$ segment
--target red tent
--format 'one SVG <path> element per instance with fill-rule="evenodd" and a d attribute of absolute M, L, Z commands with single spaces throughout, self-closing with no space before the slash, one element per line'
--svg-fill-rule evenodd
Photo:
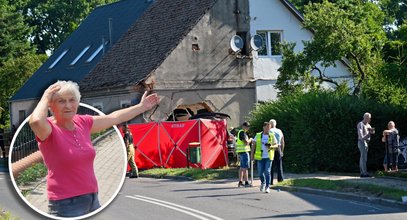
<path fill-rule="evenodd" d="M 137 147 L 135 152 L 136 163 L 139 168 L 144 169 L 155 167 L 178 168 L 187 167 L 187 149 L 190 143 L 195 142 L 199 142 L 201 147 L 201 164 L 189 164 L 193 167 L 199 167 L 203 169 L 210 168 L 216 168 L 228 165 L 226 141 L 226 120 L 219 120 L 197 119 L 188 121 L 176 122 L 153 122 L 142 124 L 130 124 L 129 128 L 133 136 L 135 146 Z"/>

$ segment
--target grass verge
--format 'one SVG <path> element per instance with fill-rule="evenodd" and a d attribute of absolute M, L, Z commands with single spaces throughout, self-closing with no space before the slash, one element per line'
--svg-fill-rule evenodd
<path fill-rule="evenodd" d="M 42 163 L 36 163 L 38 164 L 34 164 L 30 167 L 25 170 L 17 177 L 16 182 L 18 186 L 24 185 L 28 183 L 33 182 L 40 178 L 45 177 L 47 174 L 47 170 L 46 166 Z"/>
<path fill-rule="evenodd" d="M 224 167 L 226 168 L 214 169 L 206 169 L 184 168 L 173 168 L 169 169 L 163 168 L 158 168 L 141 171 L 140 174 L 145 175 L 150 175 L 156 178 L 161 178 L 165 176 L 173 176 L 171 177 L 179 176 L 188 177 L 194 180 L 212 180 L 223 179 L 236 178 L 238 173 L 237 168 L 235 167 Z"/>
<path fill-rule="evenodd" d="M 403 172 L 399 171 L 395 172 L 391 172 L 377 171 L 375 174 L 375 176 L 379 176 L 383 177 L 384 176 L 389 177 L 406 178 L 407 180 L 407 172 Z"/>
<path fill-rule="evenodd" d="M 1 208 L 0 209 L 0 220 L 19 220 L 20 218 L 14 216 L 8 211 L 6 211 Z"/>
<path fill-rule="evenodd" d="M 407 191 L 398 189 L 370 184 L 360 183 L 355 183 L 349 182 L 342 180 L 326 180 L 314 178 L 307 179 L 290 179 L 279 183 L 275 186 L 285 186 L 302 187 L 306 187 L 325 190 L 330 190 L 344 192 L 349 192 L 359 194 L 372 196 L 399 201 L 401 201 L 401 197 L 407 195 Z"/>

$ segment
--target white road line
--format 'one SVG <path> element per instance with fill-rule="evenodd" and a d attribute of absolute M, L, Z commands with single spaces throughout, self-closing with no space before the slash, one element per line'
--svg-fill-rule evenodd
<path fill-rule="evenodd" d="M 143 196 L 139 195 L 134 195 L 136 196 L 126 196 L 126 197 L 134 199 L 136 199 L 147 202 L 166 207 L 171 209 L 176 210 L 203 220 L 209 220 L 209 219 L 205 217 L 208 217 L 211 219 L 218 220 L 223 220 L 223 219 L 213 215 L 194 209 L 180 205 L 173 203 L 153 198 Z M 201 215 L 196 215 L 199 214 Z"/>
<path fill-rule="evenodd" d="M 364 207 L 372 208 L 372 209 L 381 211 L 383 210 L 379 208 L 372 205 L 362 203 L 358 202 L 350 201 L 348 202 L 354 204 L 361 206 L 366 206 Z"/>

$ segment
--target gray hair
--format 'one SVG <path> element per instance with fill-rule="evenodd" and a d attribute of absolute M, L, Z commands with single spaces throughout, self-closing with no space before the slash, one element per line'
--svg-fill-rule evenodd
<path fill-rule="evenodd" d="M 277 123 L 275 119 L 272 119 L 268 122 L 273 126 L 271 127 L 276 127 Z"/>
<path fill-rule="evenodd" d="M 79 89 L 79 87 L 77 83 L 72 81 L 60 81 L 60 80 L 53 84 L 54 85 L 58 85 L 62 88 L 57 92 L 58 95 L 66 93 L 71 93 L 74 95 L 78 102 L 80 102 L 81 95 Z"/>
<path fill-rule="evenodd" d="M 366 117 L 371 118 L 371 114 L 367 112 L 365 114 L 364 112 L 363 118 L 368 118 Z"/>

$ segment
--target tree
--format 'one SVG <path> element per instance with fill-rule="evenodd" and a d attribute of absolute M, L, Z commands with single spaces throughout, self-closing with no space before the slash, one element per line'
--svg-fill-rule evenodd
<path fill-rule="evenodd" d="M 384 17 L 380 9 L 376 4 L 359 0 L 339 0 L 334 3 L 325 0 L 321 3 L 312 3 L 305 6 L 304 23 L 304 27 L 313 31 L 314 35 L 313 39 L 309 41 L 304 41 L 304 50 L 296 53 L 294 51 L 295 44 L 288 44 L 283 47 L 283 60 L 276 86 L 280 90 L 280 94 L 288 94 L 293 91 L 307 89 L 318 88 L 321 83 L 328 82 L 339 85 L 325 74 L 326 67 L 335 66 L 335 61 L 342 60 L 349 64 L 349 69 L 356 80 L 353 94 L 359 94 L 363 83 L 369 75 L 373 74 L 378 71 L 378 67 L 382 64 L 381 49 L 386 41 L 386 37 L 382 27 Z"/>
<path fill-rule="evenodd" d="M 15 7 L 7 4 L 7 0 L 0 0 L 0 68 L 9 60 L 28 54 L 34 51 L 30 44 L 28 38 L 31 32 L 31 30 L 24 22 L 23 16 L 15 11 Z"/>
<path fill-rule="evenodd" d="M 14 95 L 17 91 L 28 79 L 42 64 L 47 58 L 46 54 L 39 55 L 32 53 L 17 58 L 8 60 L 0 69 L 0 81 L 2 82 L 2 86 L 0 88 L 0 107 L 6 110 L 1 112 L 0 119 L 0 124 L 4 124 L 8 121 L 9 111 L 8 106 L 8 102 L 12 95 Z"/>
<path fill-rule="evenodd" d="M 34 0 L 9 0 L 11 4 L 15 4 L 17 8 L 25 17 L 25 19 L 29 26 L 34 28 L 33 32 L 30 38 L 32 42 L 37 48 L 37 53 L 42 54 L 55 49 L 78 27 L 80 23 L 96 6 L 117 1 L 118 0 L 66 0 L 62 1 Z"/>

